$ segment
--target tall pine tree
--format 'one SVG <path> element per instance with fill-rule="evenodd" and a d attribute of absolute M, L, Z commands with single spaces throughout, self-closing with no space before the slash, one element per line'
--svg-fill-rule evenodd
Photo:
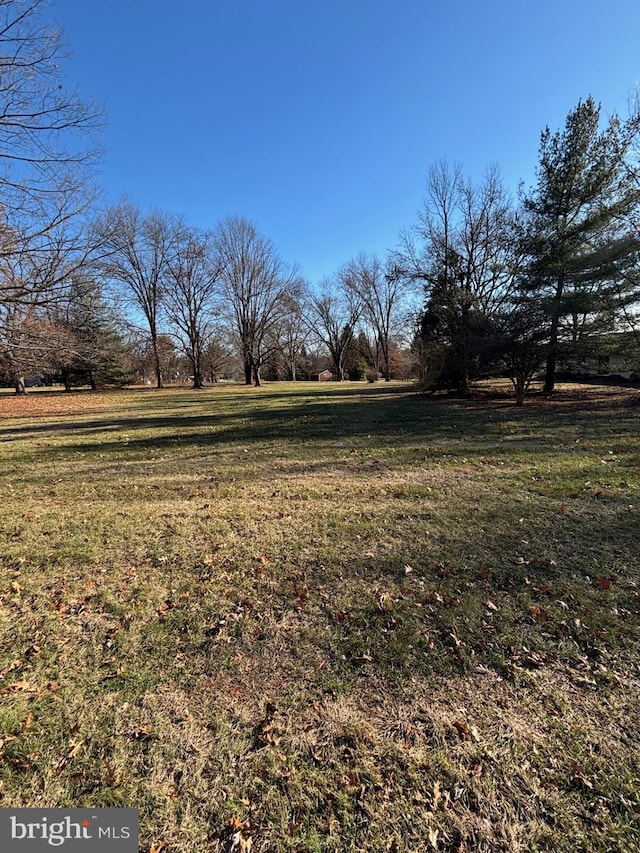
<path fill-rule="evenodd" d="M 545 392 L 553 391 L 559 353 L 562 345 L 567 344 L 575 351 L 593 334 L 612 327 L 621 299 L 620 283 L 625 268 L 636 262 L 640 253 L 640 240 L 628 224 L 630 213 L 637 207 L 640 196 L 636 182 L 630 180 L 628 157 L 639 123 L 635 116 L 624 123 L 615 115 L 600 130 L 600 108 L 590 96 L 569 112 L 563 130 L 552 133 L 548 128 L 542 133 L 536 186 L 523 198 L 527 215 L 524 244 L 527 260 L 525 290 L 538 298 L 548 314 L 548 352 L 545 380 Z"/>

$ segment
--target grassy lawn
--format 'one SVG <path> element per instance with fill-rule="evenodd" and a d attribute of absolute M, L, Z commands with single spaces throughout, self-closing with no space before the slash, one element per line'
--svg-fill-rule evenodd
<path fill-rule="evenodd" d="M 333 383 L 107 393 L 36 392 L 25 398 L 0 396 L 0 806 L 137 806 L 144 853 L 324 851 L 640 851 L 640 656 L 638 645 L 640 602 L 640 408 L 636 391 L 562 386 L 552 402 L 534 397 L 520 410 L 509 398 L 480 391 L 469 401 L 421 397 L 407 385 Z"/>

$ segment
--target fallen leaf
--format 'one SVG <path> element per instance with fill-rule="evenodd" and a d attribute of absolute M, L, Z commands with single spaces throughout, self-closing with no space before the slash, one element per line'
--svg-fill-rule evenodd
<path fill-rule="evenodd" d="M 68 752 L 60 758 L 58 760 L 52 767 L 56 770 L 63 770 L 76 756 L 79 753 L 85 742 L 83 738 L 80 740 L 71 740 L 68 745 Z"/>
<path fill-rule="evenodd" d="M 234 833 L 228 841 L 223 849 L 223 853 L 250 853 L 252 846 L 252 840 L 251 836 L 245 837 L 243 835 L 239 830 L 238 832 Z"/>
<path fill-rule="evenodd" d="M 388 592 L 384 592 L 380 594 L 378 601 L 378 606 L 380 610 L 384 612 L 390 610 L 390 604 L 393 600 L 392 595 Z"/>
<path fill-rule="evenodd" d="M 578 764 L 574 761 L 571 761 L 571 768 L 573 775 L 573 781 L 578 783 L 589 789 L 593 789 L 593 783 L 588 779 L 584 775 L 584 771 L 582 766 Z"/>
<path fill-rule="evenodd" d="M 470 735 L 469 730 L 467 724 L 463 721 L 454 721 L 453 726 L 456 730 L 461 740 L 469 740 Z"/>
<path fill-rule="evenodd" d="M 301 828 L 303 824 L 301 819 L 294 820 L 289 823 L 288 831 L 290 836 L 293 836 L 297 834 Z"/>
<path fill-rule="evenodd" d="M 15 659 L 9 664 L 0 671 L 0 678 L 4 678 L 8 673 L 17 669 L 21 667 L 23 663 L 21 659 Z"/>
<path fill-rule="evenodd" d="M 2 690 L 2 694 L 9 694 L 17 692 L 27 691 L 31 689 L 31 686 L 29 682 L 25 680 L 20 680 L 10 684 Z"/>

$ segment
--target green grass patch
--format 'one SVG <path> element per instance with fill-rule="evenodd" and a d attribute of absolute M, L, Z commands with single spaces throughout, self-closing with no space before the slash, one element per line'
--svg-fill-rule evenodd
<path fill-rule="evenodd" d="M 141 811 L 141 849 L 180 853 L 210 851 L 595 851 L 640 849 L 639 662 L 640 435 L 637 399 L 628 391 L 562 386 L 552 402 L 535 397 L 522 409 L 483 388 L 468 400 L 420 396 L 407 385 L 274 384 L 257 389 L 126 391 L 110 394 L 40 392 L 24 398 L 0 397 L 0 478 L 4 500 L 0 509 L 0 806 L 135 806 Z"/>

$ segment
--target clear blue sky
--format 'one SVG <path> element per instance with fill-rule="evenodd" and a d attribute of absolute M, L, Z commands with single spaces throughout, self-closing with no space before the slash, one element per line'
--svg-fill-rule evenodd
<path fill-rule="evenodd" d="M 640 81 L 640 0 L 353 0 L 52 0 L 51 16 L 61 25 L 71 53 L 64 72 L 85 96 L 105 105 L 107 122 L 103 140 L 106 151 L 100 177 L 108 202 L 125 193 L 144 209 L 155 207 L 182 214 L 195 226 L 210 227 L 229 213 L 246 216 L 273 240 L 285 260 L 299 262 L 306 277 L 315 282 L 361 251 L 383 254 L 396 246 L 399 230 L 412 224 L 421 201 L 428 165 L 442 158 L 459 163 L 476 179 L 490 163 L 497 163 L 514 194 L 520 179 L 533 182 L 540 133 L 546 124 L 556 130 L 578 100 L 592 94 L 605 113 L 626 113 L 628 96 Z"/>

